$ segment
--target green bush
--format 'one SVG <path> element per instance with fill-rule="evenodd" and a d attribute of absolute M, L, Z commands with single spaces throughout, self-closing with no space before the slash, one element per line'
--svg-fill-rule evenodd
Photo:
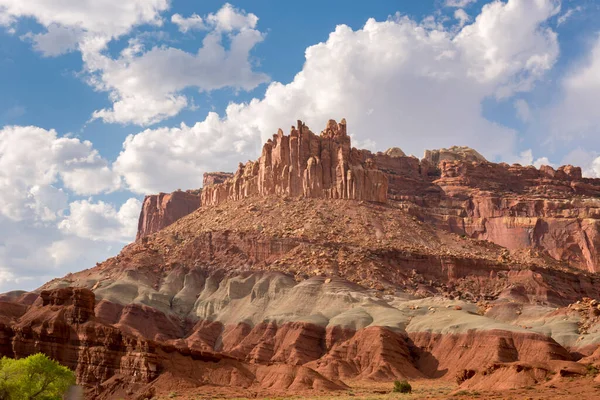
<path fill-rule="evenodd" d="M 39 353 L 22 359 L 14 359 L 3 357 L 0 361 L 0 399 L 13 400 L 60 400 L 70 387 L 75 384 L 75 376 L 73 372 L 67 368 L 52 360 L 43 354 Z"/>
<path fill-rule="evenodd" d="M 406 380 L 400 381 L 396 380 L 395 382 L 394 380 L 394 385 L 393 392 L 402 393 L 411 393 L 412 389 L 411 385 Z"/>
<path fill-rule="evenodd" d="M 587 370 L 587 374 L 595 377 L 600 372 L 597 367 L 593 364 L 590 364 L 586 365 Z"/>

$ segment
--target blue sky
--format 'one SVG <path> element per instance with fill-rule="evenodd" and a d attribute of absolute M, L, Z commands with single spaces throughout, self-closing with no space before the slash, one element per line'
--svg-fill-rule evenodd
<path fill-rule="evenodd" d="M 117 252 L 134 237 L 141 201 L 146 193 L 200 187 L 203 171 L 234 170 L 238 162 L 257 158 L 262 142 L 280 127 L 286 129 L 300 117 L 317 132 L 329 118 L 347 118 L 355 145 L 379 151 L 395 145 L 419 157 L 425 149 L 461 145 L 473 146 L 491 160 L 537 165 L 580 164 L 588 177 L 600 177 L 600 115 L 593 104 L 600 96 L 600 5 L 594 0 L 458 0 L 350 2 L 344 1 L 241 1 L 233 2 L 177 0 L 65 0 L 61 2 L 0 0 L 0 251 L 0 290 L 32 289 L 51 278 L 92 266 Z"/>

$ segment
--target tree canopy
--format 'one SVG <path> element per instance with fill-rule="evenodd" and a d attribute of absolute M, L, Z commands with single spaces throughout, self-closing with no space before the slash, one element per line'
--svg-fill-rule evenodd
<path fill-rule="evenodd" d="M 75 384 L 75 375 L 71 370 L 50 359 L 42 353 L 39 353 L 22 359 L 14 359 L 3 357 L 0 361 L 0 399 L 5 400 L 60 400 L 70 387 Z"/>

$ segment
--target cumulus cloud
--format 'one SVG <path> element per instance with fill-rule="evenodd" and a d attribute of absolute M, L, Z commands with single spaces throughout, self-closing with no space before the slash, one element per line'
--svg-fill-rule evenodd
<path fill-rule="evenodd" d="M 547 157 L 542 157 L 535 159 L 534 158 L 532 149 L 527 149 L 527 150 L 520 152 L 518 157 L 506 161 L 513 163 L 517 163 L 523 165 L 532 165 L 539 169 L 543 165 L 547 165 L 555 167 L 549 160 Z"/>
<path fill-rule="evenodd" d="M 108 162 L 99 155 L 90 142 L 73 138 L 61 137 L 53 130 L 47 130 L 33 126 L 9 126 L 0 129 L 0 227 L 0 291 L 18 288 L 33 289 L 51 278 L 86 268 L 118 251 L 123 244 L 134 239 L 137 219 L 141 205 L 138 199 L 130 199 L 119 208 L 102 201 L 80 200 L 69 203 L 71 196 L 79 194 L 94 194 L 116 189 L 120 184 L 120 177 L 113 172 Z"/>
<path fill-rule="evenodd" d="M 100 201 L 96 203 L 86 200 L 75 201 L 69 204 L 69 215 L 58 224 L 59 229 L 65 233 L 71 234 L 81 238 L 90 239 L 96 241 L 106 241 L 107 238 L 124 243 L 129 243 L 136 233 L 138 220 L 141 207 L 141 202 L 134 198 L 130 198 L 117 210 L 110 204 Z"/>
<path fill-rule="evenodd" d="M 255 29 L 258 19 L 256 15 L 252 13 L 241 12 L 228 3 L 226 3 L 218 12 L 209 14 L 206 18 L 207 23 L 215 29 L 221 31 L 227 32 L 250 29 Z"/>
<path fill-rule="evenodd" d="M 150 129 L 128 137 L 115 166 L 132 190 L 142 193 L 200 186 L 201 172 L 218 169 L 234 169 L 236 161 L 257 157 L 261 144 L 281 127 L 287 127 L 297 119 L 303 119 L 317 132 L 324 127 L 328 119 L 347 117 L 354 143 L 368 143 L 379 150 L 398 145 L 409 153 L 420 154 L 427 148 L 468 145 L 480 150 L 490 159 L 507 158 L 516 153 L 516 131 L 482 117 L 482 101 L 491 97 L 503 98 L 529 89 L 554 63 L 559 53 L 555 33 L 544 26 L 545 22 L 559 11 L 554 1 L 521 2 L 513 0 L 506 3 L 499 2 L 486 5 L 473 23 L 456 32 L 445 30 L 438 24 L 421 24 L 402 16 L 379 22 L 371 19 L 357 31 L 340 24 L 326 41 L 307 48 L 305 65 L 289 84 L 274 82 L 269 85 L 263 98 L 240 104 L 231 103 L 222 118 L 211 112 L 204 121 L 190 127 Z"/>
<path fill-rule="evenodd" d="M 183 33 L 187 33 L 188 31 L 195 30 L 202 30 L 207 29 L 203 19 L 197 14 L 193 14 L 189 17 L 185 18 L 179 14 L 174 14 L 171 18 L 171 22 L 177 25 L 179 30 Z"/>
<path fill-rule="evenodd" d="M 13 23 L 17 18 L 27 17 L 32 18 L 44 26 L 58 25 L 66 29 L 76 29 L 108 37 L 116 37 L 129 32 L 132 27 L 142 24 L 161 24 L 160 13 L 169 7 L 169 0 L 64 0 L 58 1 L 36 0 L 0 0 L 0 20 L 7 24 Z"/>
<path fill-rule="evenodd" d="M 459 26 L 461 27 L 465 25 L 470 19 L 469 15 L 462 9 L 458 9 L 454 12 L 454 16 L 459 22 Z"/>
<path fill-rule="evenodd" d="M 444 4 L 447 7 L 463 8 L 468 6 L 473 3 L 477 2 L 477 0 L 446 0 Z"/>
<path fill-rule="evenodd" d="M 227 3 L 215 13 L 210 13 L 203 18 L 195 14 L 187 18 L 175 13 L 170 20 L 183 32 L 202 29 L 207 32 L 197 53 L 189 53 L 173 47 L 159 46 L 145 49 L 140 38 L 129 39 L 129 46 L 115 59 L 110 53 L 108 46 L 115 39 L 130 32 L 135 26 L 146 24 L 162 25 L 163 21 L 160 14 L 169 8 L 169 0 L 65 0 L 58 2 L 39 0 L 0 0 L 0 24 L 11 27 L 19 18 L 33 18 L 47 30 L 36 34 L 29 32 L 20 37 L 33 43 L 33 48 L 48 57 L 57 56 L 73 50 L 81 51 L 88 83 L 96 90 L 108 92 L 112 107 L 94 111 L 92 118 L 111 123 L 136 124 L 144 126 L 153 124 L 175 115 L 187 107 L 194 107 L 193 101 L 180 92 L 187 88 L 196 88 L 202 92 L 228 87 L 237 90 L 250 90 L 269 80 L 267 75 L 255 71 L 250 60 L 250 51 L 264 39 L 264 34 L 256 29 L 258 16 L 238 9 Z"/>
<path fill-rule="evenodd" d="M 174 14 L 171 18 L 171 22 L 177 25 L 180 31 L 185 33 L 191 30 L 202 30 L 213 29 L 224 32 L 228 32 L 249 29 L 255 29 L 258 19 L 256 15 L 252 13 L 241 12 L 227 2 L 218 12 L 208 14 L 204 19 L 197 14 L 193 14 L 189 17 L 185 18 L 179 14 Z"/>
<path fill-rule="evenodd" d="M 600 156 L 596 158 L 595 158 L 591 165 L 589 169 L 589 176 L 595 177 L 596 178 L 600 178 Z"/>
<path fill-rule="evenodd" d="M 149 129 L 135 135 L 128 136 L 123 145 L 123 150 L 114 164 L 114 169 L 123 176 L 130 189 L 140 194 L 200 187 L 203 173 L 212 170 L 232 170 L 240 160 L 254 158 L 260 148 L 260 135 L 258 131 L 239 129 L 229 123 L 221 121 L 216 113 L 210 113 L 206 119 L 192 126 L 182 124 L 178 127 L 170 128 Z"/>
<path fill-rule="evenodd" d="M 215 14 L 209 14 L 206 18 L 206 25 L 212 29 L 203 39 L 202 45 L 195 54 L 171 47 L 154 47 L 147 51 L 138 40 L 133 39 L 117 59 L 113 59 L 103 51 L 104 44 L 97 41 L 87 42 L 81 46 L 86 69 L 91 74 L 90 82 L 97 90 L 108 91 L 113 102 L 112 108 L 95 111 L 92 118 L 112 123 L 132 123 L 144 126 L 153 124 L 175 115 L 190 105 L 190 100 L 181 91 L 192 86 L 201 91 L 209 91 L 229 87 L 239 90 L 250 90 L 269 80 L 268 76 L 254 71 L 250 59 L 250 53 L 254 47 L 264 39 L 264 35 L 255 28 L 258 18 L 227 4 Z M 229 44 L 227 49 L 224 43 L 225 36 Z M 179 25 L 189 29 L 189 24 Z"/>
<path fill-rule="evenodd" d="M 528 103 L 524 100 L 522 99 L 518 99 L 513 102 L 517 115 L 517 117 L 523 122 L 529 122 L 531 119 L 531 110 Z"/>
<path fill-rule="evenodd" d="M 59 137 L 55 131 L 32 126 L 8 126 L 0 129 L 0 214 L 14 220 L 37 218 L 41 220 L 52 220 L 61 216 L 66 204 L 66 196 L 63 189 L 59 188 L 61 178 L 65 187 L 79 194 L 95 194 L 103 191 L 116 189 L 120 183 L 120 178 L 109 169 L 108 162 L 99 155 L 90 142 L 73 138 Z"/>
<path fill-rule="evenodd" d="M 581 61 L 575 65 L 561 82 L 560 101 L 554 106 L 549 108 L 543 120 L 549 122 L 545 130 L 550 131 L 553 142 L 567 142 L 586 139 L 592 145 L 600 146 L 600 114 L 597 107 L 597 101 L 600 96 L 600 48 L 600 35 L 596 35 L 589 50 Z"/>
<path fill-rule="evenodd" d="M 98 262 L 116 254 L 123 246 L 123 237 L 115 238 L 108 236 L 99 241 L 77 236 L 73 234 L 59 230 L 56 224 L 40 224 L 31 220 L 25 221 L 13 221 L 0 214 L 0 225 L 4 229 L 0 229 L 0 292 L 17 289 L 26 290 L 33 290 L 51 279 L 88 268 Z M 133 240 L 134 234 L 128 240 Z"/>
<path fill-rule="evenodd" d="M 33 48 L 41 53 L 46 57 L 54 57 L 75 50 L 82 34 L 82 30 L 75 28 L 69 28 L 59 25 L 53 24 L 48 27 L 46 32 L 38 34 L 27 33 L 20 38 L 30 40 L 33 44 Z"/>

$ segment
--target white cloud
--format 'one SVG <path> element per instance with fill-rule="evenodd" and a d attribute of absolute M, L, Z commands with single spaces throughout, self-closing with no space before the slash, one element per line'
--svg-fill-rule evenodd
<path fill-rule="evenodd" d="M 145 24 L 159 25 L 163 23 L 160 14 L 169 8 L 169 0 L 63 0 L 56 2 L 41 0 L 0 0 L 0 23 L 9 26 L 20 18 L 32 17 L 47 30 L 39 34 L 27 33 L 21 37 L 33 42 L 33 48 L 46 56 L 56 56 L 76 49 L 81 51 L 88 82 L 95 90 L 108 92 L 112 107 L 95 111 L 91 118 L 113 123 L 132 123 L 144 126 L 153 124 L 175 115 L 187 107 L 194 108 L 193 101 L 180 92 L 191 87 L 203 92 L 229 87 L 236 90 L 250 90 L 269 80 L 268 76 L 254 71 L 250 58 L 250 52 L 265 36 L 256 29 L 258 16 L 238 9 L 227 3 L 215 13 L 208 14 L 203 18 L 195 14 L 187 19 L 176 13 L 170 19 L 184 32 L 194 29 L 207 29 L 207 34 L 196 54 L 165 46 L 156 46 L 147 51 L 139 38 L 130 39 L 128 47 L 122 51 L 119 57 L 113 59 L 108 48 L 111 41 L 131 31 L 133 27 Z"/>
<path fill-rule="evenodd" d="M 207 24 L 214 29 L 206 35 L 202 42 L 202 47 L 194 54 L 170 47 L 154 47 L 146 52 L 139 41 L 133 39 L 118 59 L 113 59 L 102 52 L 104 44 L 94 41 L 82 45 L 83 57 L 87 69 L 91 76 L 90 82 L 97 90 L 108 91 L 114 106 L 110 109 L 104 109 L 94 112 L 93 118 L 113 123 L 132 123 L 144 126 L 153 124 L 175 115 L 190 105 L 190 100 L 179 92 L 190 87 L 195 87 L 202 91 L 209 91 L 229 87 L 240 90 L 251 90 L 260 84 L 268 81 L 268 76 L 254 71 L 249 59 L 251 50 L 264 39 L 264 34 L 254 29 L 257 20 L 256 16 L 237 10 L 227 4 L 221 10 L 206 17 Z M 230 45 L 227 50 L 224 44 L 225 32 Z"/>
<path fill-rule="evenodd" d="M 451 7 L 462 8 L 469 6 L 471 4 L 476 2 L 478 0 L 446 0 L 445 2 L 445 6 L 447 7 Z"/>
<path fill-rule="evenodd" d="M 171 18 L 171 22 L 178 25 L 180 31 L 184 33 L 190 30 L 198 30 L 213 29 L 222 32 L 226 32 L 239 31 L 249 29 L 255 29 L 259 18 L 254 13 L 246 13 L 237 9 L 228 3 L 225 3 L 221 9 L 217 12 L 208 14 L 204 19 L 196 14 L 186 18 L 178 14 L 174 14 Z"/>
<path fill-rule="evenodd" d="M 131 198 L 122 205 L 118 211 L 110 204 L 100 201 L 94 203 L 87 200 L 73 201 L 69 206 L 69 215 L 59 223 L 58 227 L 62 232 L 74 235 L 79 237 L 96 241 L 107 241 L 107 239 L 124 243 L 130 242 L 136 233 L 138 220 L 141 208 L 141 202 L 135 198 Z"/>
<path fill-rule="evenodd" d="M 81 194 L 93 194 L 117 188 L 120 182 L 119 177 L 110 171 L 107 161 L 101 158 L 90 142 L 72 138 L 58 137 L 56 132 L 32 126 L 8 126 L 0 129 L 0 214 L 14 220 L 20 220 L 34 217 L 44 221 L 59 218 L 66 205 L 66 196 L 62 189 L 57 188 L 61 177 L 65 187 Z M 93 175 L 96 179 L 82 179 Z"/>
<path fill-rule="evenodd" d="M 427 22 L 427 28 L 404 16 L 379 23 L 372 19 L 356 32 L 344 25 L 338 26 L 325 42 L 307 48 L 304 67 L 289 84 L 275 82 L 269 85 L 263 98 L 240 104 L 231 103 L 222 118 L 211 112 L 203 122 L 190 127 L 150 129 L 128 137 L 115 166 L 132 190 L 142 193 L 199 187 L 202 171 L 222 169 L 233 170 L 237 161 L 256 157 L 262 143 L 281 127 L 286 128 L 300 118 L 317 132 L 324 127 L 328 119 L 347 117 L 354 143 L 366 143 L 379 149 L 400 145 L 406 152 L 420 155 L 425 148 L 436 148 L 454 145 L 469 145 L 483 152 L 489 159 L 510 157 L 516 153 L 516 132 L 484 118 L 481 110 L 483 100 L 501 93 L 503 97 L 528 88 L 552 66 L 558 55 L 556 35 L 542 25 L 558 11 L 553 1 L 513 2 L 494 3 L 485 7 L 472 25 L 465 26 L 458 34 L 440 29 L 439 24 Z"/>
<path fill-rule="evenodd" d="M 236 167 L 239 161 L 255 157 L 261 145 L 259 132 L 242 130 L 221 121 L 216 113 L 210 113 L 206 119 L 190 127 L 184 124 L 175 128 L 148 129 L 136 135 L 129 135 L 124 143 L 123 150 L 114 164 L 114 169 L 123 176 L 131 190 L 143 194 L 200 187 L 203 173 L 212 170 L 230 170 Z"/>
<path fill-rule="evenodd" d="M 76 272 L 92 266 L 96 263 L 116 254 L 123 245 L 123 241 L 115 240 L 111 237 L 106 237 L 101 240 L 96 241 L 64 233 L 57 228 L 56 224 L 41 224 L 31 221 L 14 221 L 0 215 L 0 274 L 0 292 L 17 289 L 28 290 L 33 290 L 51 279 L 62 276 L 70 272 Z M 129 240 L 133 240 L 133 234 Z"/>
<path fill-rule="evenodd" d="M 466 57 L 469 76 L 481 82 L 492 82 L 496 84 L 496 96 L 500 98 L 507 97 L 518 91 L 527 91 L 531 89 L 534 82 L 553 66 L 558 56 L 559 51 L 556 33 L 549 28 L 543 26 L 548 19 L 559 12 L 560 4 L 554 0 L 523 1 L 517 0 L 510 0 L 506 3 L 494 2 L 485 5 L 474 23 L 464 27 L 456 37 L 455 42 Z"/>
<path fill-rule="evenodd" d="M 66 27 L 54 24 L 48 26 L 46 33 L 37 34 L 27 33 L 20 38 L 30 40 L 33 42 L 33 48 L 41 53 L 46 57 L 54 57 L 77 49 L 77 45 L 83 32 L 79 29 Z"/>
<path fill-rule="evenodd" d="M 569 8 L 564 14 L 560 15 L 558 19 L 557 20 L 557 25 L 559 26 L 563 24 L 574 15 L 574 14 L 583 10 L 583 7 L 579 6 L 573 8 Z"/>
<path fill-rule="evenodd" d="M 195 14 L 187 18 L 182 17 L 180 14 L 174 14 L 171 18 L 171 22 L 177 25 L 179 30 L 183 33 L 187 33 L 188 31 L 195 30 L 203 30 L 207 29 L 203 19 L 199 15 Z"/>
<path fill-rule="evenodd" d="M 532 116 L 531 114 L 531 110 L 528 103 L 524 100 L 522 99 L 518 99 L 513 102 L 517 115 L 517 116 L 521 121 L 526 123 L 530 121 Z"/>
<path fill-rule="evenodd" d="M 600 146 L 600 116 L 597 105 L 600 94 L 600 36 L 598 34 L 583 59 L 575 63 L 575 65 L 561 82 L 561 99 L 559 103 L 548 109 L 543 121 L 547 121 L 549 126 L 543 131 L 550 131 L 552 141 L 570 141 L 587 139 L 590 145 Z"/>
<path fill-rule="evenodd" d="M 75 193 L 91 194 L 115 189 L 120 183 L 120 179 L 89 142 L 73 138 L 59 137 L 55 131 L 32 126 L 7 126 L 0 130 L 0 291 L 19 288 L 31 290 L 52 278 L 89 267 L 94 263 L 115 254 L 123 244 L 134 238 L 137 219 L 141 204 L 137 199 L 130 199 L 118 209 L 104 202 L 76 201 L 69 204 L 69 197 Z"/>
<path fill-rule="evenodd" d="M 599 178 L 600 178 L 600 156 L 593 161 L 589 169 L 588 175 L 592 177 Z"/>
<path fill-rule="evenodd" d="M 568 164 L 582 167 L 582 173 L 584 177 L 600 178 L 600 156 L 598 152 L 579 147 L 572 150 L 563 157 L 561 161 L 562 166 Z"/>
<path fill-rule="evenodd" d="M 547 157 L 541 157 L 534 160 L 533 153 L 532 149 L 528 149 L 521 152 L 517 158 L 510 159 L 506 161 L 513 163 L 517 163 L 524 166 L 528 165 L 532 165 L 539 169 L 543 165 L 548 165 L 554 167 Z"/>
<path fill-rule="evenodd" d="M 454 11 L 454 16 L 459 22 L 459 26 L 462 27 L 468 22 L 470 21 L 470 18 L 468 14 L 462 9 L 458 9 Z"/>
<path fill-rule="evenodd" d="M 542 157 L 537 159 L 531 164 L 533 165 L 537 168 L 539 169 L 541 166 L 545 165 L 550 166 L 554 168 L 556 166 L 552 163 L 551 163 L 547 157 Z"/>
<path fill-rule="evenodd" d="M 250 29 L 255 29 L 258 19 L 258 18 L 255 14 L 242 12 L 236 9 L 229 3 L 225 3 L 223 7 L 215 14 L 209 14 L 205 20 L 217 30 L 227 32 Z"/>
<path fill-rule="evenodd" d="M 161 24 L 160 13 L 169 7 L 169 0 L 62 0 L 58 1 L 38 0 L 0 0 L 0 19 L 5 25 L 14 22 L 17 18 L 28 17 L 33 18 L 44 26 L 58 25 L 67 28 L 76 28 L 94 34 L 110 37 L 116 37 L 126 33 L 134 26 L 142 24 Z"/>

